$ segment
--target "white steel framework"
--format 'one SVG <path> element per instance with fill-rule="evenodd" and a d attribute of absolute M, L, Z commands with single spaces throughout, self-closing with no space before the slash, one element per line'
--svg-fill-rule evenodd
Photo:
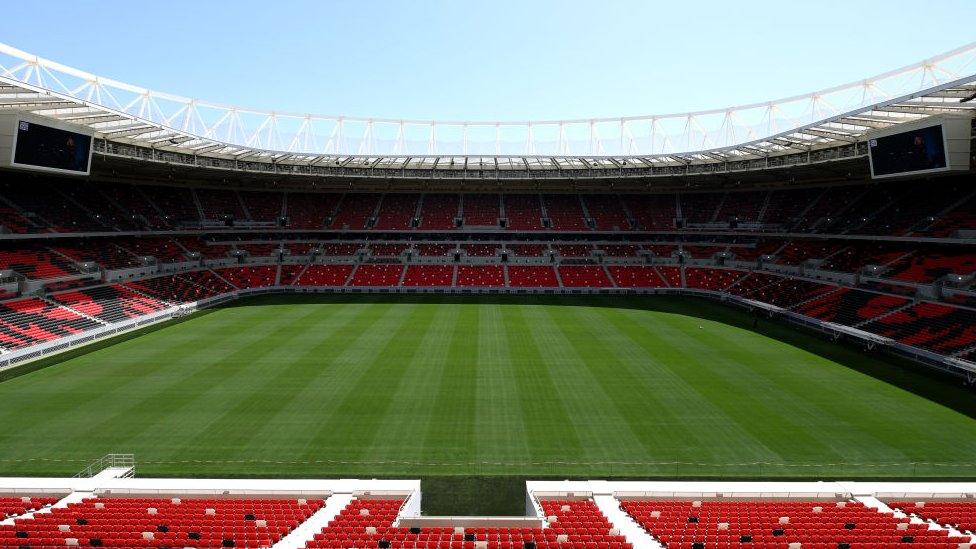
<path fill-rule="evenodd" d="M 102 139 L 161 150 L 230 159 L 322 166 L 367 166 L 373 169 L 467 169 L 472 164 L 496 170 L 575 169 L 601 167 L 646 167 L 730 162 L 819 149 L 861 141 L 867 132 L 938 113 L 976 113 L 976 42 L 923 61 L 855 82 L 776 100 L 705 111 L 611 118 L 526 121 L 444 121 L 349 117 L 259 110 L 182 97 L 101 77 L 0 44 L 0 109 L 18 109 L 93 128 Z"/>

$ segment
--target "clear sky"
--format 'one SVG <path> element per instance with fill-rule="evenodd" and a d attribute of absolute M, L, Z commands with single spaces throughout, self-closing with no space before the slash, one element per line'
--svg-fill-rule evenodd
<path fill-rule="evenodd" d="M 363 0 L 333 1 L 100 0 L 96 2 L 5 0 L 0 18 L 0 41 L 38 55 L 108 77 L 159 90 L 208 100 L 260 108 L 357 116 L 482 120 L 515 120 L 640 115 L 728 106 L 812 91 L 905 65 L 976 40 L 976 0 L 715 1 L 589 0 L 533 1 L 528 0 L 375 2 Z"/>

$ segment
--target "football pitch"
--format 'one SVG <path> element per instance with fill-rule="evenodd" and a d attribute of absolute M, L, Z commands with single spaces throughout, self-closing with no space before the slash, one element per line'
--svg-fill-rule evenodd
<path fill-rule="evenodd" d="M 565 297 L 331 296 L 261 296 L 44 362 L 38 369 L 0 382 L 0 474 L 74 474 L 99 455 L 115 452 L 135 454 L 139 475 L 335 477 L 505 475 L 568 477 L 889 477 L 976 478 L 976 409 L 972 393 L 932 375 L 765 320 L 753 331 L 749 314 L 709 301 L 668 297 Z"/>

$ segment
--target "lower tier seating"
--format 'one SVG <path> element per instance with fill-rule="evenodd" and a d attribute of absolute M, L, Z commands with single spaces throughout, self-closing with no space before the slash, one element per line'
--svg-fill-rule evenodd
<path fill-rule="evenodd" d="M 713 547 L 734 548 L 777 548 L 800 547 L 804 549 L 876 549 L 899 547 L 923 547 L 927 549 L 955 549 L 969 538 L 950 537 L 946 531 L 929 530 L 925 524 L 909 524 L 908 519 L 898 519 L 855 502 L 811 501 L 685 501 L 639 500 L 622 502 L 621 508 L 630 515 L 656 540 L 669 549 L 701 549 Z"/>
<path fill-rule="evenodd" d="M 364 264 L 357 267 L 348 286 L 394 286 L 398 285 L 404 266 L 400 264 Z"/>
<path fill-rule="evenodd" d="M 0 303 L 0 346 L 9 349 L 14 349 L 52 341 L 98 327 L 98 323 L 66 308 L 52 304 L 37 298 L 27 298 Z"/>
<path fill-rule="evenodd" d="M 718 291 L 724 291 L 744 276 L 744 272 L 724 269 L 718 269 L 690 267 L 686 269 L 686 287 Z"/>
<path fill-rule="evenodd" d="M 291 283 L 295 285 L 304 286 L 340 286 L 344 285 L 352 273 L 355 267 L 354 265 L 311 265 L 294 280 Z"/>
<path fill-rule="evenodd" d="M 528 266 L 512 265 L 507 267 L 508 273 L 509 287 L 558 288 L 559 284 L 554 268 L 550 266 Z"/>
<path fill-rule="evenodd" d="M 504 271 L 502 266 L 475 266 L 463 265 L 458 267 L 457 280 L 457 286 L 466 287 L 504 287 L 505 283 L 504 278 Z"/>
<path fill-rule="evenodd" d="M 615 282 L 616 286 L 624 288 L 639 288 L 668 287 L 668 283 L 662 278 L 660 274 L 654 267 L 648 266 L 632 266 L 615 265 L 607 267 Z"/>
<path fill-rule="evenodd" d="M 602 266 L 589 266 L 563 265 L 558 268 L 559 276 L 562 282 L 563 287 L 585 287 L 589 288 L 600 287 L 612 287 L 613 284 Z"/>
<path fill-rule="evenodd" d="M 30 496 L 22 496 L 18 497 L 0 497 L 0 517 L 5 518 L 21 515 L 38 510 L 51 505 L 58 501 L 59 498 Z"/>
<path fill-rule="evenodd" d="M 52 299 L 86 315 L 94 317 L 107 322 L 118 322 L 139 317 L 165 309 L 167 305 L 159 301 L 136 292 L 120 284 L 81 289 L 52 295 Z"/>
<path fill-rule="evenodd" d="M 632 546 L 622 536 L 611 531 L 611 526 L 592 500 L 544 500 L 540 503 L 549 523 L 547 528 L 470 527 L 457 529 L 449 527 L 406 528 L 392 526 L 403 502 L 395 499 L 355 499 L 306 545 L 311 549 L 345 549 L 378 547 L 392 549 L 521 549 L 533 547 L 543 549 L 628 549 Z"/>
<path fill-rule="evenodd" d="M 452 285 L 454 273 L 455 269 L 453 265 L 410 265 L 407 269 L 403 282 L 403 286 L 414 287 L 426 286 L 435 287 L 447 287 Z"/>
<path fill-rule="evenodd" d="M 861 327 L 865 330 L 898 340 L 903 343 L 943 353 L 955 353 L 976 345 L 976 311 L 958 308 L 938 303 L 922 302 L 911 307 L 879 318 Z"/>
<path fill-rule="evenodd" d="M 241 547 L 269 547 L 303 522 L 322 506 L 323 500 L 248 499 L 223 498 L 219 499 L 104 498 L 89 499 L 25 519 L 15 519 L 15 524 L 0 526 L 0 547 L 61 548 L 74 546 L 123 548 L 176 547 L 216 548 Z"/>
<path fill-rule="evenodd" d="M 887 502 L 890 508 L 900 510 L 908 514 L 915 515 L 926 520 L 931 520 L 943 526 L 949 526 L 971 534 L 976 534 L 976 502 L 970 501 L 930 501 L 911 502 L 901 501 Z"/>
<path fill-rule="evenodd" d="M 250 266 L 251 267 L 217 269 L 215 272 L 230 283 L 239 288 L 250 288 L 274 286 L 277 274 L 277 267 L 273 266 Z"/>

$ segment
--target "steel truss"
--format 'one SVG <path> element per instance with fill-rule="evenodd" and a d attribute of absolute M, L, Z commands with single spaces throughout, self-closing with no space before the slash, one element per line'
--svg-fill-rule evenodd
<path fill-rule="evenodd" d="M 104 141 L 199 157 L 283 165 L 401 171 L 516 171 L 643 170 L 673 166 L 727 164 L 835 148 L 862 142 L 867 132 L 937 114 L 976 112 L 976 42 L 926 60 L 855 82 L 772 101 L 704 111 L 615 118 L 529 121 L 440 121 L 350 117 L 258 110 L 181 97 L 101 77 L 0 44 L 0 110 L 23 110 L 93 128 Z"/>

